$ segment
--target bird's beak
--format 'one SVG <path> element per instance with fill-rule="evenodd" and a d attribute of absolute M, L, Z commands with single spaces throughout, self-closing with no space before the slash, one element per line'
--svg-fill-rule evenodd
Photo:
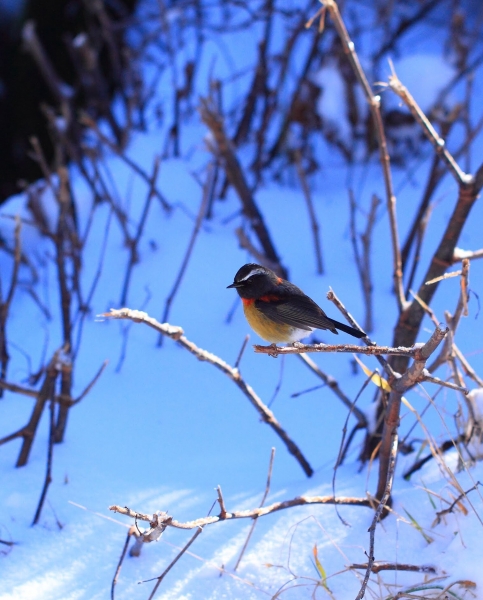
<path fill-rule="evenodd" d="M 228 286 L 227 285 L 227 289 L 232 288 L 238 288 L 243 286 L 243 283 L 241 282 L 235 282 Z"/>

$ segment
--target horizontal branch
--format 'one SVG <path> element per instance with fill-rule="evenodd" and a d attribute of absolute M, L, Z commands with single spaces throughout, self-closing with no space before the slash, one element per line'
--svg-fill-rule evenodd
<path fill-rule="evenodd" d="M 386 346 L 362 346 L 350 344 L 303 344 L 298 342 L 291 346 L 280 347 L 275 345 L 264 346 L 260 345 L 254 345 L 254 349 L 255 353 L 264 353 L 273 356 L 288 354 L 297 354 L 323 352 L 324 353 L 355 353 L 367 355 L 399 355 L 411 357 L 415 356 L 418 349 L 417 345 L 408 348 L 404 347 L 399 347 L 395 348 Z"/>
<path fill-rule="evenodd" d="M 108 510 L 121 514 L 143 521 L 150 523 L 151 528 L 161 528 L 172 527 L 180 529 L 192 529 L 216 523 L 221 521 L 248 518 L 254 519 L 285 509 L 300 506 L 319 504 L 364 506 L 370 508 L 374 505 L 370 498 L 344 497 L 324 496 L 301 496 L 288 500 L 274 503 L 270 505 L 249 510 L 228 512 L 226 510 L 215 516 L 202 517 L 188 522 L 181 522 L 177 521 L 164 512 L 157 513 L 150 515 L 137 512 L 129 508 L 116 505 L 110 506 Z"/>

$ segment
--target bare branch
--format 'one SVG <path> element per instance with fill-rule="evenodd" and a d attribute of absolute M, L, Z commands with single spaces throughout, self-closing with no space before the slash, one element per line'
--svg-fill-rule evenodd
<path fill-rule="evenodd" d="M 222 519 L 222 515 L 203 517 L 192 521 L 184 522 L 178 522 L 163 512 L 159 518 L 157 514 L 149 515 L 137 512 L 129 508 L 116 505 L 110 506 L 109 510 L 140 520 L 145 521 L 150 523 L 151 527 L 159 527 L 161 523 L 168 527 L 172 527 L 180 529 L 193 529 L 198 527 L 202 527 L 226 520 L 231 520 L 247 518 L 258 518 L 278 511 L 297 506 L 301 506 L 318 504 L 363 506 L 369 508 L 373 506 L 374 501 L 369 498 L 343 497 L 322 496 L 300 496 L 293 499 L 274 503 L 268 506 L 242 511 L 226 512 Z"/>
<path fill-rule="evenodd" d="M 394 287 L 400 313 L 406 308 L 407 302 L 404 295 L 402 265 L 396 213 L 396 197 L 394 192 L 390 167 L 390 161 L 380 108 L 380 96 L 374 94 L 360 63 L 354 44 L 349 35 L 341 16 L 335 0 L 321 0 L 322 5 L 327 8 L 333 21 L 348 60 L 364 92 L 373 120 L 379 147 L 379 155 L 384 177 L 386 197 L 386 205 L 389 217 L 393 257 L 393 273 Z"/>
<path fill-rule="evenodd" d="M 294 153 L 297 172 L 301 185 L 303 193 L 307 206 L 311 227 L 313 238 L 316 260 L 317 274 L 323 274 L 324 272 L 321 244 L 320 239 L 320 225 L 319 225 L 306 175 L 302 165 L 302 161 L 300 149 L 296 149 Z"/>
<path fill-rule="evenodd" d="M 127 297 L 131 278 L 134 267 L 139 261 L 139 253 L 138 248 L 147 220 L 151 203 L 156 191 L 156 181 L 159 173 L 160 161 L 157 155 L 154 160 L 153 171 L 149 179 L 149 187 L 148 192 L 141 216 L 137 225 L 137 230 L 134 236 L 130 236 L 126 230 L 126 237 L 125 242 L 128 247 L 129 253 L 129 261 L 126 270 L 122 290 L 120 303 L 124 305 L 127 301 Z"/>
<path fill-rule="evenodd" d="M 117 319 L 128 319 L 138 323 L 144 323 L 162 334 L 175 340 L 199 360 L 208 362 L 218 368 L 234 382 L 249 400 L 259 414 L 262 420 L 272 428 L 282 440 L 291 454 L 295 457 L 308 477 L 313 474 L 313 470 L 298 447 L 287 434 L 275 417 L 273 413 L 262 401 L 251 387 L 242 378 L 239 371 L 215 355 L 198 347 L 184 336 L 182 328 L 172 326 L 168 323 L 162 324 L 144 312 L 125 308 L 120 309 L 113 309 L 108 313 L 104 313 L 100 316 Z"/>
<path fill-rule="evenodd" d="M 475 180 L 472 175 L 463 172 L 453 157 L 445 147 L 445 142 L 438 134 L 408 90 L 401 82 L 393 69 L 393 73 L 389 78 L 389 86 L 403 101 L 409 109 L 416 120 L 421 126 L 426 136 L 433 146 L 435 151 L 444 161 L 458 184 L 463 186 L 471 183 Z"/>
<path fill-rule="evenodd" d="M 54 399 L 55 387 L 55 376 L 54 379 L 50 379 L 51 386 L 49 392 L 50 403 L 49 420 L 49 434 L 47 460 L 46 473 L 42 490 L 34 518 L 32 522 L 32 526 L 38 524 L 46 497 L 48 489 L 52 481 L 53 445 L 54 447 L 55 427 L 55 404 Z"/>
<path fill-rule="evenodd" d="M 268 259 L 277 265 L 276 272 L 283 277 L 287 278 L 287 272 L 281 263 L 262 215 L 258 209 L 232 145 L 226 134 L 222 117 L 212 103 L 206 99 L 201 99 L 199 111 L 202 119 L 213 135 L 216 145 L 214 151 L 223 161 L 227 177 L 237 193 L 242 204 L 244 213 L 247 217 Z"/>
<path fill-rule="evenodd" d="M 443 516 L 452 512 L 457 504 L 459 504 L 463 498 L 466 498 L 467 494 L 477 489 L 477 487 L 482 485 L 481 481 L 477 481 L 476 484 L 467 490 L 462 492 L 451 504 L 448 508 L 442 510 L 437 512 L 436 515 L 437 515 L 433 525 L 434 526 L 440 523 Z"/>
<path fill-rule="evenodd" d="M 375 532 L 377 524 L 386 511 L 386 506 L 390 500 L 397 456 L 398 442 L 397 428 L 394 428 L 391 437 L 390 461 L 385 471 L 386 475 L 386 482 L 383 494 L 374 516 L 371 526 L 369 529 L 370 535 L 370 544 L 367 567 L 362 586 L 355 600 L 360 600 L 364 597 L 370 574 L 375 561 Z"/>
<path fill-rule="evenodd" d="M 13 259 L 13 265 L 9 288 L 5 299 L 3 299 L 2 284 L 0 279 L 0 379 L 4 380 L 7 374 L 7 368 L 10 357 L 8 352 L 7 333 L 7 322 L 11 304 L 18 281 L 18 277 L 22 253 L 21 252 L 21 220 L 17 216 L 15 220 L 14 237 L 15 241 Z M 0 386 L 0 399 L 3 395 L 3 388 Z"/>
<path fill-rule="evenodd" d="M 429 340 L 421 347 L 417 348 L 417 352 L 414 356 L 414 361 L 404 374 L 392 384 L 394 390 L 403 394 L 411 387 L 424 380 L 429 377 L 429 373 L 426 373 L 426 363 L 428 359 L 449 332 L 449 328 L 441 329 L 437 326 Z"/>
<path fill-rule="evenodd" d="M 359 325 L 353 317 L 347 310 L 344 305 L 332 289 L 331 288 L 327 295 L 327 299 L 332 302 L 337 307 L 347 320 L 354 328 L 361 329 Z M 393 377 L 395 374 L 393 370 L 390 366 L 385 358 L 381 355 L 375 353 L 375 358 L 388 374 L 389 376 Z M 361 340 L 369 347 L 376 346 L 378 345 L 367 336 Z"/>
<path fill-rule="evenodd" d="M 122 565 L 128 549 L 129 543 L 131 536 L 135 535 L 136 531 L 136 527 L 134 525 L 129 528 L 126 538 L 114 576 L 111 585 L 111 600 L 115 600 L 115 587 L 118 581 Z"/>
<path fill-rule="evenodd" d="M 86 113 L 82 113 L 80 120 L 81 124 L 91 129 L 95 133 L 99 140 L 103 143 L 120 158 L 135 172 L 143 179 L 158 199 L 164 209 L 168 212 L 172 211 L 172 207 L 157 187 L 153 187 L 151 181 L 151 177 L 136 163 L 127 156 L 124 151 L 120 148 L 102 133 L 94 119 L 93 119 Z"/>
<path fill-rule="evenodd" d="M 165 576 L 182 556 L 194 542 L 198 536 L 202 533 L 203 530 L 200 526 L 198 529 L 188 542 L 163 572 L 157 579 L 157 582 L 147 600 L 152 600 L 156 592 Z"/>
<path fill-rule="evenodd" d="M 95 385 L 110 361 L 105 360 L 93 378 L 86 387 L 77 398 L 73 399 L 69 398 L 65 400 L 72 402 L 70 403 L 73 405 L 77 404 L 84 399 Z"/>
<path fill-rule="evenodd" d="M 462 259 L 462 269 L 459 273 L 461 276 L 461 289 L 454 316 L 447 314 L 448 331 L 449 333 L 439 355 L 429 367 L 429 371 L 431 372 L 435 371 L 437 367 L 446 362 L 449 356 L 453 351 L 455 333 L 462 315 L 467 316 L 467 308 L 470 261 L 467 259 Z"/>
<path fill-rule="evenodd" d="M 242 227 L 237 227 L 235 230 L 235 234 L 238 240 L 239 244 L 241 248 L 247 250 L 254 258 L 256 262 L 276 272 L 278 271 L 279 267 L 278 263 L 273 262 L 268 259 L 264 254 L 255 247 L 247 235 Z"/>
<path fill-rule="evenodd" d="M 208 168 L 207 178 L 203 188 L 202 198 L 199 210 L 191 236 L 177 276 L 172 288 L 167 298 L 162 318 L 163 323 L 168 321 L 171 305 L 180 286 L 192 254 L 195 244 L 197 238 L 203 222 L 206 216 L 207 210 L 214 193 L 215 173 L 214 163 L 211 163 Z M 161 344 L 162 335 L 158 342 Z"/>
<path fill-rule="evenodd" d="M 358 236 L 356 226 L 356 204 L 353 192 L 350 188 L 349 192 L 350 208 L 350 221 L 351 239 L 358 273 L 362 288 L 366 312 L 364 326 L 364 331 L 369 333 L 373 331 L 373 298 L 372 300 L 373 288 L 371 270 L 371 249 L 373 232 L 376 220 L 377 209 L 381 201 L 375 194 L 373 195 L 370 210 L 367 216 L 367 221 L 364 233 Z M 359 248 L 359 236 L 362 247 L 362 253 Z"/>
<path fill-rule="evenodd" d="M 396 348 L 384 346 L 362 346 L 351 344 L 304 344 L 300 342 L 295 342 L 293 346 L 288 346 L 282 347 L 274 345 L 265 346 L 259 345 L 254 345 L 255 353 L 264 353 L 273 356 L 291 354 L 300 354 L 316 352 L 331 353 L 355 353 L 374 356 L 385 355 L 399 355 L 411 357 L 415 356 L 417 350 L 414 346 L 410 348 L 400 347 Z"/>

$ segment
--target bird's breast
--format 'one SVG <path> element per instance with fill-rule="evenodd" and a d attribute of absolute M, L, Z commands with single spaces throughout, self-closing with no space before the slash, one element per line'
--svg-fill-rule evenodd
<path fill-rule="evenodd" d="M 251 328 L 263 339 L 272 343 L 285 343 L 297 341 L 309 335 L 310 331 L 299 329 L 290 325 L 277 323 L 266 316 L 259 310 L 255 306 L 255 300 L 242 298 L 244 313 L 247 320 Z"/>

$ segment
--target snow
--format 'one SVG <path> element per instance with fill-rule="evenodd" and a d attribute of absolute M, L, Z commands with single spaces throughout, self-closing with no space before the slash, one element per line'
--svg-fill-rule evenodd
<path fill-rule="evenodd" d="M 53 477 L 39 525 L 31 527 L 45 473 L 48 432 L 47 414 L 43 417 L 27 467 L 14 468 L 20 444 L 17 440 L 0 447 L 0 539 L 15 542 L 12 547 L 2 546 L 0 600 L 94 600 L 107 598 L 131 519 L 108 512 L 113 503 L 146 513 L 166 511 L 180 522 L 205 517 L 216 498 L 215 486 L 221 486 L 228 511 L 257 508 L 263 496 L 271 447 L 276 447 L 271 490 L 265 504 L 306 495 L 332 495 L 332 477 L 347 411 L 327 387 L 292 398 L 294 394 L 321 383 L 295 355 L 275 359 L 252 352 L 251 345 L 260 342 L 253 333 L 240 365 L 240 373 L 268 405 L 282 376 L 281 388 L 271 409 L 316 470 L 309 481 L 291 455 L 229 378 L 166 338 L 158 349 L 156 333 L 145 325 L 99 319 L 95 316 L 119 305 L 128 257 L 120 227 L 105 204 L 99 206 L 84 251 L 82 282 L 85 291 L 92 288 L 103 256 L 100 278 L 83 326 L 75 362 L 74 394 L 80 394 L 107 358 L 109 365 L 89 394 L 70 411 L 65 443 L 54 447 Z M 348 570 L 349 564 L 366 562 L 373 511 L 364 507 L 340 506 L 337 511 L 350 526 L 343 525 L 332 505 L 312 505 L 288 509 L 260 518 L 238 571 L 232 571 L 252 523 L 247 519 L 209 525 L 161 583 L 157 599 L 271 598 L 283 588 L 282 599 L 327 597 L 312 559 L 315 544 L 334 599 L 356 598 L 365 571 Z M 483 464 L 462 463 L 454 449 L 442 460 L 432 459 L 407 482 L 401 475 L 416 461 L 415 453 L 398 458 L 391 514 L 376 528 L 375 557 L 378 561 L 434 566 L 436 574 L 387 571 L 371 577 L 366 598 L 381 598 L 424 584 L 443 587 L 464 580 L 471 583 L 450 588 L 460 598 L 483 597 L 482 492 L 479 485 L 435 525 L 436 514 L 483 479 Z M 302 191 L 268 181 L 255 195 L 291 279 L 335 318 L 342 318 L 324 296 L 331 286 L 359 322 L 363 320 L 363 300 L 350 246 L 347 191 L 348 173 L 338 156 L 327 152 L 321 172 L 314 176 L 313 202 L 321 225 L 325 273 L 318 277 Z M 239 247 L 233 231 L 242 223 L 238 199 L 231 189 L 225 201 L 216 203 L 213 220 L 204 222 L 168 320 L 182 327 L 188 339 L 234 365 L 248 329 L 234 291 L 225 289 L 240 266 L 252 258 Z M 196 116 L 182 130 L 182 157 L 162 160 L 157 186 L 175 209 L 169 215 L 153 200 L 140 246 L 140 260 L 133 271 L 126 304 L 159 319 L 184 257 L 203 194 L 195 176 L 210 158 L 203 141 L 208 134 Z M 30 226 L 22 226 L 23 251 L 35 257 L 40 276 L 39 295 L 52 314 L 50 321 L 23 289 L 17 290 L 8 325 L 11 359 L 7 380 L 26 385 L 25 378 L 51 357 L 61 339 L 53 247 Z M 160 575 L 194 533 L 168 528 L 159 542 L 145 545 L 140 558 L 125 558 L 116 588 L 116 600 L 147 598 L 155 582 L 137 583 Z M 396 63 L 396 72 L 424 108 L 454 73 L 439 57 L 438 46 L 433 53 L 416 53 Z M 437 443 L 447 438 L 462 399 L 446 388 L 430 403 L 428 397 L 436 388 L 429 383 L 408 396 Z M 392 290 L 392 261 L 386 249 L 374 255 L 376 341 L 390 346 L 397 309 Z M 112 189 L 128 217 L 132 234 L 142 211 L 148 188 L 117 156 L 107 156 L 100 168 L 112 174 Z M 250 32 L 244 53 L 233 52 L 243 33 L 208 43 L 199 79 L 202 87 L 211 68 L 226 77 L 234 60 L 243 69 L 256 57 L 256 34 Z M 360 468 L 356 455 L 363 438 L 359 435 L 336 477 L 336 495 L 363 497 L 375 491 L 377 463 Z M 431 160 L 430 156 L 410 174 L 395 171 L 401 238 L 411 221 Z M 366 379 L 347 354 L 311 356 L 337 380 L 349 398 L 355 398 Z M 454 204 L 456 186 L 447 178 L 438 192 L 420 262 L 425 266 Z M 474 300 L 458 331 L 458 344 L 481 376 L 481 320 Z M 1 437 L 21 427 L 30 415 L 32 400 L 7 392 L 0 403 Z M 155 128 L 136 134 L 126 153 L 149 172 L 165 134 Z M 362 199 L 383 188 L 379 164 L 352 168 L 357 198 Z M 328 65 L 322 74 L 328 90 L 318 107 L 329 119 L 337 120 L 337 72 Z M 442 281 L 433 306 L 440 319 L 457 304 L 459 280 Z M 78 174 L 74 182 L 81 231 L 85 231 L 93 198 Z M 481 202 L 459 241 L 465 249 L 481 247 Z M 387 216 L 382 210 L 376 228 L 377 248 L 390 249 Z M 410 411 L 402 412 L 401 438 L 413 427 L 412 435 L 423 440 L 425 434 Z M 357 404 L 373 421 L 375 385 L 368 385 Z M 2 206 L 1 214 L 28 216 L 23 195 Z M 482 297 L 482 267 L 473 260 L 470 279 L 472 291 Z M 52 229 L 57 217 L 54 199 L 47 189 L 41 197 Z M 241 93 L 249 78 L 241 78 L 228 89 L 227 106 Z M 11 259 L 0 255 L 3 289 L 11 271 Z M 1 234 L 11 240 L 14 223 L 2 218 Z M 317 332 L 318 341 L 334 342 L 329 332 Z M 481 408 L 481 390 L 472 390 L 471 399 Z M 426 341 L 433 329 L 429 320 L 419 342 Z M 159 83 L 160 92 L 170 88 L 168 76 Z M 362 358 L 370 369 L 378 365 L 373 357 Z M 230 324 L 225 318 L 238 302 Z M 220 56 L 218 44 L 230 50 Z M 174 9 L 167 18 L 180 18 Z"/>

